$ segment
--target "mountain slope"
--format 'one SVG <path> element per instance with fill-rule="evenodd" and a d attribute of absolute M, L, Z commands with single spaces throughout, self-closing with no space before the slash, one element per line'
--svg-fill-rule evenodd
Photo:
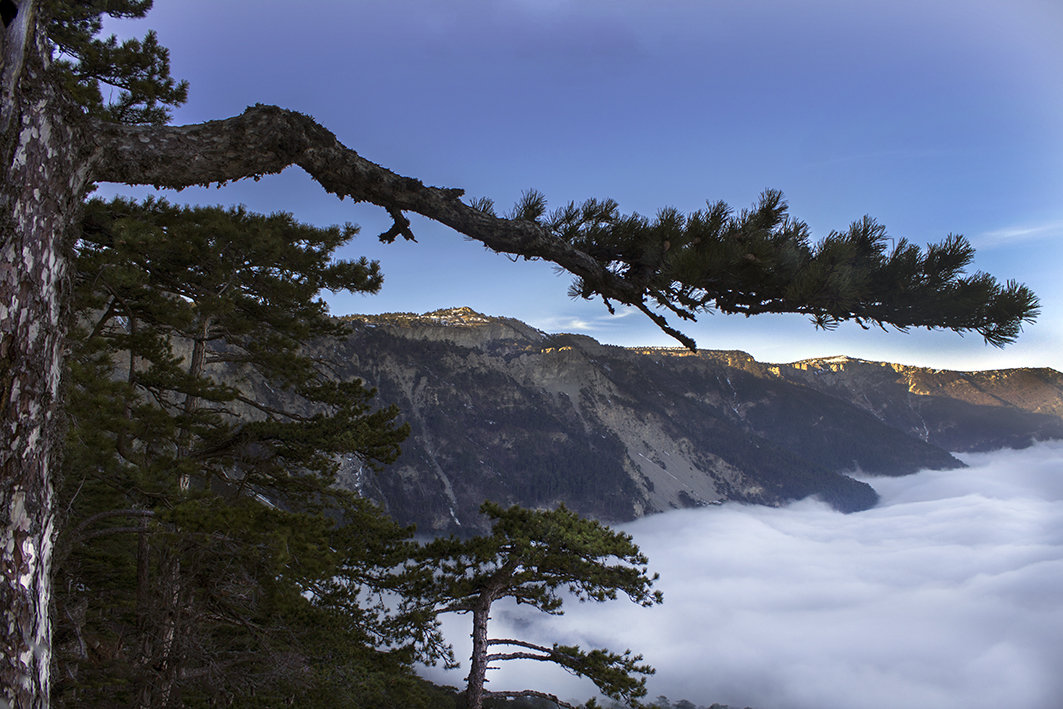
<path fill-rule="evenodd" d="M 1005 447 L 1025 447 L 1035 440 L 1063 438 L 1063 375 L 1049 368 L 1032 368 L 971 372 L 939 370 L 839 357 L 829 359 L 807 360 L 777 368 L 780 376 L 827 393 L 861 408 L 893 427 L 934 444 L 955 451 L 982 451 Z"/>
<path fill-rule="evenodd" d="M 1063 437 L 1063 390 L 1059 373 L 1049 370 L 972 373 L 943 372 L 839 358 L 776 365 L 760 364 L 744 353 L 613 347 L 580 335 L 548 335 L 515 320 L 485 316 L 461 307 L 422 315 L 351 316 L 352 333 L 343 343 L 315 353 L 333 362 L 339 377 L 360 376 L 379 389 L 381 401 L 398 404 L 414 430 L 398 463 L 378 475 L 365 473 L 355 461 L 344 461 L 343 482 L 377 500 L 400 521 L 414 523 L 425 533 L 478 530 L 478 506 L 485 499 L 537 507 L 564 503 L 578 512 L 617 522 L 658 511 L 728 501 L 773 505 L 815 494 L 846 512 L 871 507 L 878 498 L 870 486 L 846 476 L 849 471 L 898 476 L 924 468 L 951 468 L 963 465 L 947 451 L 1024 445 L 1037 438 Z"/>

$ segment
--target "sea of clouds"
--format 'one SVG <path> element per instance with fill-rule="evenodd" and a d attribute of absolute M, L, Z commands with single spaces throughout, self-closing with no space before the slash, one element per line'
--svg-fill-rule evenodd
<path fill-rule="evenodd" d="M 882 497 L 876 508 L 845 516 L 812 499 L 777 509 L 733 504 L 656 515 L 624 526 L 649 557 L 665 597 L 664 605 L 646 609 L 623 600 L 600 604 L 572 604 L 561 618 L 498 604 L 493 613 L 491 636 L 639 651 L 658 671 L 648 682 L 649 698 L 661 695 L 707 705 L 716 702 L 757 709 L 1059 709 L 1063 697 L 1063 442 L 1048 442 L 1024 450 L 964 455 L 968 469 L 924 472 L 905 477 L 868 479 Z M 510 662 L 489 674 L 489 689 L 541 689 L 582 702 L 595 694 L 594 686 L 542 662 Z M 458 658 L 468 658 L 469 618 L 451 615 L 444 622 Z M 427 670 L 433 679 L 461 686 L 468 660 L 457 671 Z"/>

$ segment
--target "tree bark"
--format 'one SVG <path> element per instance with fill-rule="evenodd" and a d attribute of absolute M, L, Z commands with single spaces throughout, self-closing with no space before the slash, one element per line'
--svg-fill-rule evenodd
<path fill-rule="evenodd" d="M 481 597 L 481 601 L 473 611 L 472 650 L 470 661 L 470 670 L 467 680 L 466 700 L 468 709 L 482 709 L 484 693 L 484 685 L 486 681 L 488 641 L 487 630 L 491 601 L 490 597 Z"/>
<path fill-rule="evenodd" d="M 51 600 L 51 558 L 54 529 L 52 472 L 59 427 L 58 405 L 66 289 L 66 241 L 89 180 L 88 163 L 79 137 L 62 111 L 56 110 L 56 97 L 46 78 L 44 46 L 34 24 L 35 5 L 27 0 L 18 4 L 14 21 L 4 28 L 0 148 L 4 173 L 0 194 L 0 459 L 0 513 L 3 523 L 0 551 L 0 697 L 10 707 L 47 707 L 51 645 L 48 612 Z"/>

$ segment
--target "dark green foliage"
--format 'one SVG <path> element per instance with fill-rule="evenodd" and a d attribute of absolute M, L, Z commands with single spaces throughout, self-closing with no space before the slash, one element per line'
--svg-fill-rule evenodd
<path fill-rule="evenodd" d="M 750 315 L 765 313 L 805 313 L 820 327 L 830 328 L 851 319 L 862 325 L 939 328 L 979 332 L 989 344 L 1001 346 L 1016 339 L 1024 322 L 1031 322 L 1038 313 L 1038 298 L 1027 288 L 1012 281 L 1002 285 L 986 273 L 965 274 L 975 252 L 965 238 L 956 235 L 922 250 L 902 238 L 894 242 L 870 216 L 853 223 L 846 232 L 833 232 L 814 245 L 806 224 L 789 216 L 781 191 L 768 190 L 752 208 L 736 213 L 723 202 L 710 203 L 706 210 L 685 215 L 672 208 L 661 209 L 653 221 L 637 214 L 623 216 L 614 200 L 589 200 L 578 207 L 574 202 L 546 216 L 544 196 L 534 191 L 526 193 L 510 218 L 534 221 L 595 259 L 622 280 L 642 290 L 644 299 L 685 319 L 713 310 Z M 571 293 L 587 299 L 601 294 L 601 284 L 577 278 Z M 693 344 L 642 303 L 625 301 L 640 308 L 666 330 L 688 344 Z"/>
<path fill-rule="evenodd" d="M 356 451 L 373 464 L 393 461 L 406 428 L 392 426 L 398 410 L 369 408 L 373 393 L 356 381 L 335 381 L 322 364 L 300 354 L 302 345 L 314 338 L 342 335 L 344 326 L 328 317 L 326 305 L 316 296 L 320 289 L 374 291 L 380 284 L 378 267 L 364 260 L 330 262 L 332 251 L 355 235 L 352 227 L 322 230 L 298 224 L 288 215 L 258 216 L 239 209 L 185 209 L 150 201 L 140 206 L 118 199 L 110 204 L 94 201 L 87 205 L 84 231 L 76 249 L 76 303 L 81 316 L 71 336 L 71 366 L 96 395 L 120 400 L 124 423 L 113 433 L 113 446 L 135 470 L 150 466 L 197 476 L 199 488 L 231 484 L 236 477 L 243 489 L 298 478 L 290 473 L 299 467 L 323 476 L 332 469 L 334 454 Z M 275 411 L 265 396 L 253 396 L 230 383 L 219 383 L 224 372 L 226 382 L 240 381 L 267 395 L 271 388 L 287 390 L 306 403 L 297 410 Z M 141 442 L 139 446 L 126 445 L 131 435 Z"/>
<path fill-rule="evenodd" d="M 176 81 L 170 74 L 169 51 L 159 44 L 154 31 L 149 31 L 142 40 L 130 39 L 119 43 L 114 35 L 104 38 L 97 37 L 102 29 L 103 14 L 115 18 L 143 18 L 153 5 L 152 0 L 48 0 L 44 5 L 48 38 L 54 45 L 53 68 L 69 97 L 91 115 L 115 122 L 137 124 L 162 124 L 170 119 L 169 107 L 175 107 L 186 101 L 188 86 L 186 81 Z M 117 99 L 105 101 L 104 96 L 117 88 Z"/>
<path fill-rule="evenodd" d="M 510 692 L 483 692 L 484 673 L 491 663 L 504 660 L 525 659 L 555 663 L 580 676 L 590 678 L 605 696 L 632 702 L 645 695 L 645 675 L 653 674 L 653 668 L 642 663 L 642 656 L 599 649 L 585 651 L 575 646 L 554 645 L 547 648 L 515 639 L 487 638 L 487 622 L 493 601 L 506 597 L 549 614 L 562 615 L 563 590 L 581 602 L 615 600 L 620 592 L 643 607 L 662 602 L 662 593 L 651 588 L 657 576 L 647 577 L 647 560 L 627 534 L 610 529 L 596 521 L 582 518 L 562 506 L 555 510 L 530 510 L 514 506 L 507 509 L 486 501 L 481 509 L 493 522 L 492 534 L 464 540 L 454 538 L 438 539 L 423 546 L 416 558 L 421 566 L 411 571 L 408 592 L 411 598 L 420 598 L 439 612 L 473 613 L 473 650 L 467 695 L 470 706 L 479 708 L 482 696 L 545 696 L 534 691 Z M 516 648 L 494 653 L 491 648 Z"/>
<path fill-rule="evenodd" d="M 645 576 L 648 561 L 626 533 L 614 531 L 597 521 L 582 518 L 562 506 L 555 510 L 531 510 L 515 506 L 504 508 L 486 501 L 480 510 L 492 521 L 492 534 L 465 540 L 450 538 L 437 539 L 424 545 L 419 553 L 438 573 L 427 584 L 446 601 L 439 601 L 451 610 L 470 610 L 487 586 L 498 585 L 495 598 L 507 597 L 549 613 L 560 615 L 562 603 L 559 590 L 566 589 L 581 601 L 602 601 L 616 599 L 618 590 L 640 605 L 649 606 L 661 601 L 661 592 L 652 590 L 653 578 Z"/>
<path fill-rule="evenodd" d="M 425 545 L 421 553 L 433 561 L 438 574 L 434 581 L 452 609 L 470 608 L 490 581 L 500 586 L 495 598 L 507 597 L 549 613 L 561 614 L 562 599 L 557 593 L 565 588 L 580 601 L 613 601 L 621 591 L 639 605 L 648 606 L 661 602 L 661 592 L 652 590 L 653 577 L 646 577 L 648 561 L 626 533 L 614 531 L 597 521 L 582 518 L 562 506 L 555 510 L 531 510 L 515 506 L 504 508 L 486 501 L 480 510 L 493 522 L 491 535 L 462 541 L 452 538 L 436 540 Z"/>
<path fill-rule="evenodd" d="M 68 436 L 59 494 L 65 517 L 57 552 L 56 701 L 70 706 L 287 705 L 298 695 L 321 693 L 316 706 L 386 706 L 400 695 L 413 707 L 423 686 L 408 669 L 423 635 L 419 617 L 390 615 L 382 602 L 394 582 L 387 570 L 406 558 L 409 530 L 401 529 L 370 504 L 333 486 L 337 456 L 355 456 L 371 469 L 395 459 L 408 429 L 397 424 L 395 407 L 376 408 L 361 381 L 336 381 L 325 366 L 302 353 L 305 341 L 343 334 L 316 294 L 322 289 L 374 291 L 381 281 L 375 262 L 331 260 L 333 251 L 354 236 L 353 227 L 320 229 L 298 224 L 289 215 L 258 216 L 239 209 L 186 209 L 150 201 L 140 205 L 118 199 L 113 203 L 89 202 L 74 257 L 75 323 L 69 339 L 67 394 Z"/>

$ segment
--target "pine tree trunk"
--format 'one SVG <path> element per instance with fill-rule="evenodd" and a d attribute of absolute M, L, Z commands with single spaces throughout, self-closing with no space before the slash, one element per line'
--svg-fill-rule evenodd
<path fill-rule="evenodd" d="M 3 529 L 0 539 L 0 701 L 18 709 L 48 706 L 51 643 L 48 613 L 51 600 L 51 557 L 54 527 L 52 475 L 59 422 L 58 409 L 66 273 L 64 251 L 69 230 L 76 219 L 87 180 L 87 162 L 78 154 L 76 136 L 55 106 L 54 95 L 44 79 L 42 46 L 35 37 L 33 2 L 23 0 L 13 21 L 4 27 L 0 139 L 3 179 L 0 188 L 0 453 L 0 513 Z"/>
<path fill-rule="evenodd" d="M 174 545 L 163 554 L 156 593 L 157 599 L 150 618 L 140 628 L 143 649 L 139 663 L 142 668 L 137 704 L 138 709 L 156 709 L 170 706 L 177 695 L 183 657 L 182 637 L 185 598 L 182 590 L 183 572 L 180 559 L 179 546 Z M 200 326 L 198 336 L 194 339 L 188 367 L 189 378 L 196 380 L 203 375 L 206 347 L 211 321 L 208 317 Z M 192 441 L 192 432 L 186 428 L 180 435 L 177 452 L 178 458 L 189 455 Z M 185 416 L 191 418 L 198 405 L 198 397 L 189 391 L 181 405 Z M 178 481 L 180 490 L 187 491 L 193 482 L 185 473 Z M 146 593 L 149 587 L 145 569 L 143 583 Z"/>
<path fill-rule="evenodd" d="M 185 653 L 183 632 L 187 630 L 186 595 L 182 588 L 182 572 L 178 544 L 162 555 L 153 621 L 144 637 L 146 646 L 151 649 L 141 658 L 149 664 L 142 664 L 143 669 L 137 704 L 138 709 L 160 709 L 178 705 L 178 683 L 181 676 Z"/>
<path fill-rule="evenodd" d="M 491 600 L 485 599 L 478 609 L 473 610 L 472 649 L 466 696 L 467 705 L 468 709 L 482 709 L 484 690 L 486 680 L 488 640 L 487 630 Z"/>

